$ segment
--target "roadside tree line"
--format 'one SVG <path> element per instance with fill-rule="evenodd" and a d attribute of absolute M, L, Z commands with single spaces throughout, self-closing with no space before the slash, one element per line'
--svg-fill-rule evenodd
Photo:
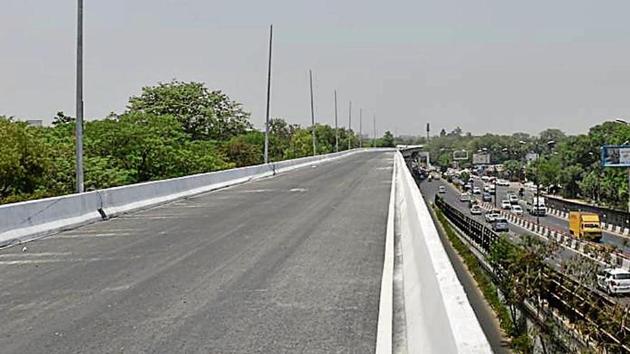
<path fill-rule="evenodd" d="M 103 119 L 84 122 L 84 164 L 86 190 L 92 190 L 263 163 L 264 132 L 254 129 L 249 114 L 239 103 L 220 91 L 211 91 L 201 83 L 173 81 L 143 88 L 139 95 L 130 98 L 126 111 L 120 114 L 112 113 Z M 75 183 L 74 118 L 58 112 L 50 127 L 33 127 L 6 116 L 0 117 L 0 204 L 73 193 Z M 335 152 L 335 129 L 325 124 L 317 124 L 313 127 L 305 127 L 277 118 L 270 121 L 270 162 L 312 155 L 312 129 L 315 129 L 318 154 Z M 347 128 L 339 128 L 339 150 L 346 150 L 350 144 L 354 147 L 359 146 L 359 136 Z M 393 146 L 393 138 L 388 131 L 384 138 L 376 139 L 375 146 Z M 362 145 L 371 146 L 372 140 L 365 140 Z"/>
<path fill-rule="evenodd" d="M 525 180 L 536 182 L 538 177 L 542 186 L 555 186 L 559 194 L 568 198 L 581 198 L 596 204 L 624 210 L 628 199 L 628 180 L 626 168 L 603 168 L 600 163 L 600 146 L 605 145 L 620 145 L 630 140 L 630 126 L 610 121 L 592 127 L 586 134 L 568 135 L 557 129 L 548 129 L 535 136 L 524 133 L 517 133 L 510 135 L 487 134 L 479 136 L 474 136 L 457 128 L 450 132 L 442 131 L 439 136 L 432 137 L 427 145 L 433 163 L 445 169 L 453 164 L 453 152 L 457 150 L 466 150 L 471 155 L 478 152 L 489 152 L 492 164 L 503 164 L 502 177 L 514 180 Z M 541 158 L 527 163 L 526 157 L 528 153 L 538 153 Z M 470 159 L 459 164 L 463 167 L 471 167 Z M 420 137 L 415 143 L 426 143 L 426 139 Z"/>

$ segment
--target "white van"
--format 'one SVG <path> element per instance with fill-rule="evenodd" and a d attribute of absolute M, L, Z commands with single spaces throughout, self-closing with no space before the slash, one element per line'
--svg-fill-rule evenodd
<path fill-rule="evenodd" d="M 613 294 L 630 293 L 630 271 L 620 268 L 608 268 L 601 271 L 597 274 L 597 285 L 606 292 L 611 295 Z"/>

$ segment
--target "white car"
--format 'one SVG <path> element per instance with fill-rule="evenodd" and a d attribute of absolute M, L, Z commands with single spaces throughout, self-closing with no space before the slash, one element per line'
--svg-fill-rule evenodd
<path fill-rule="evenodd" d="M 460 196 L 459 200 L 462 202 L 467 202 L 471 200 L 471 198 L 470 194 L 466 193 L 461 193 Z"/>
<path fill-rule="evenodd" d="M 517 196 L 512 194 L 513 195 L 509 195 L 509 197 L 508 197 L 511 204 L 518 204 L 519 200 Z"/>
<path fill-rule="evenodd" d="M 496 182 L 497 185 L 502 186 L 510 186 L 510 182 L 507 180 L 502 179 L 498 179 Z"/>
<path fill-rule="evenodd" d="M 517 205 L 512 205 L 510 210 L 513 214 L 518 215 L 523 215 L 523 210 L 521 206 Z"/>
<path fill-rule="evenodd" d="M 478 205 L 473 205 L 470 209 L 470 213 L 473 215 L 480 215 L 482 214 L 482 210 L 480 206 Z"/>
<path fill-rule="evenodd" d="M 473 194 L 481 194 L 481 189 L 478 187 L 474 187 L 473 190 Z"/>
<path fill-rule="evenodd" d="M 493 210 L 489 211 L 484 214 L 484 218 L 486 222 L 490 223 L 494 222 L 496 218 L 501 216 L 499 210 Z"/>
<path fill-rule="evenodd" d="M 611 295 L 614 294 L 626 293 L 630 293 L 630 271 L 619 268 L 608 268 L 601 271 L 597 274 L 597 286 L 599 287 Z"/>
<path fill-rule="evenodd" d="M 438 193 L 443 194 L 447 191 L 446 190 L 445 186 L 439 186 L 438 191 Z"/>
<path fill-rule="evenodd" d="M 501 203 L 501 208 L 505 210 L 511 210 L 512 205 L 511 204 L 509 200 L 502 200 Z"/>

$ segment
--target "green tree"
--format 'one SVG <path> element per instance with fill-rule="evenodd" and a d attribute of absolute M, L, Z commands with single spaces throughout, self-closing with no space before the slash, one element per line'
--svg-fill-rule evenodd
<path fill-rule="evenodd" d="M 382 145 L 380 146 L 387 147 L 395 147 L 394 143 L 394 139 L 393 135 L 390 131 L 386 131 L 382 139 Z"/>
<path fill-rule="evenodd" d="M 260 132 L 251 132 L 247 134 L 233 137 L 224 146 L 224 152 L 229 161 L 233 162 L 238 167 L 260 164 L 264 162 L 263 152 L 264 134 Z"/>
<path fill-rule="evenodd" d="M 185 132 L 191 136 L 193 140 L 204 139 L 227 140 L 233 137 L 244 133 L 252 128 L 249 118 L 249 114 L 242 109 L 241 104 L 232 100 L 225 94 L 220 91 L 209 91 L 202 83 L 173 81 L 168 83 L 160 83 L 156 86 L 144 87 L 140 96 L 130 98 L 128 109 L 130 113 L 146 113 L 156 116 L 170 115 L 176 118 L 182 126 Z"/>
<path fill-rule="evenodd" d="M 6 117 L 0 116 L 0 151 L 0 196 L 1 200 L 11 195 L 28 194 L 35 193 L 44 182 L 46 178 L 46 172 L 50 166 L 49 154 L 44 137 L 40 129 L 30 127 L 25 123 L 13 121 Z"/>

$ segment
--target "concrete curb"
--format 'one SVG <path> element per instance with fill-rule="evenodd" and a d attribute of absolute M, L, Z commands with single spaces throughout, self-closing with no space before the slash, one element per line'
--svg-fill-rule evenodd
<path fill-rule="evenodd" d="M 396 185 L 398 165 L 395 160 L 393 164 L 392 181 L 390 195 L 386 234 L 385 248 L 383 269 L 380 294 L 377 333 L 376 348 L 375 352 L 378 354 L 390 354 L 393 350 L 393 297 L 394 249 L 394 242 L 396 203 Z"/>

